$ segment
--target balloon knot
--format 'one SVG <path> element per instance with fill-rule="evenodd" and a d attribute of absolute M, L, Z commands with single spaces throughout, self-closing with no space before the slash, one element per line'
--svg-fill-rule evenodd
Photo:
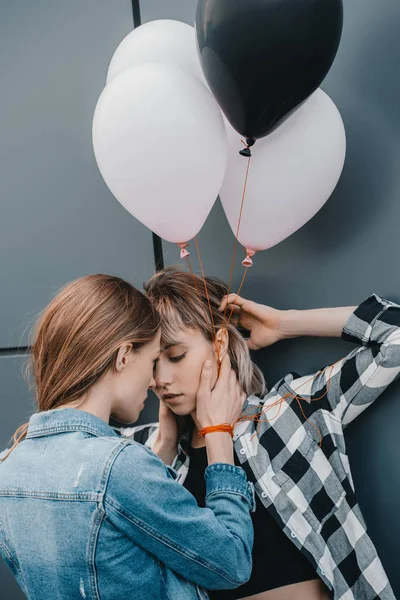
<path fill-rule="evenodd" d="M 245 148 L 240 151 L 239 150 L 239 154 L 245 157 L 250 158 L 252 155 L 250 148 L 252 146 L 255 144 L 256 140 L 255 138 L 246 138 L 246 142 L 245 143 L 242 139 L 242 143 L 245 145 Z"/>
<path fill-rule="evenodd" d="M 185 249 L 190 245 L 187 243 L 178 243 L 177 245 L 181 248 L 180 257 L 182 259 L 183 259 L 189 256 L 191 254 Z"/>
<path fill-rule="evenodd" d="M 247 147 L 239 151 L 239 154 L 242 156 L 249 158 L 252 156 L 250 149 Z"/>
<path fill-rule="evenodd" d="M 247 254 L 246 258 L 242 261 L 242 265 L 246 267 L 247 268 L 249 268 L 253 266 L 252 255 L 253 257 L 256 252 L 256 251 L 246 248 L 246 254 Z"/>

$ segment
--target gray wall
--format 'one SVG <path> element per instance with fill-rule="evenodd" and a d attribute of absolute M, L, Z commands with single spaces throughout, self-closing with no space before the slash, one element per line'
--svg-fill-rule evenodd
<path fill-rule="evenodd" d="M 86 273 L 101 272 L 119 274 L 138 286 L 153 272 L 153 246 L 150 232 L 129 215 L 110 194 L 97 169 L 91 143 L 91 122 L 96 102 L 104 86 L 108 63 L 119 42 L 133 28 L 131 0 L 68 0 L 20 0 L 0 3 L 0 69 L 2 84 L 0 99 L 1 130 L 0 147 L 0 279 L 1 283 L 0 306 L 0 447 L 4 448 L 15 429 L 32 412 L 33 401 L 22 379 L 21 369 L 24 358 L 14 354 L 5 355 L 5 349 L 27 345 L 29 327 L 35 316 L 49 301 L 60 286 Z M 0 599 L 15 600 L 23 597 L 0 559 Z"/>
<path fill-rule="evenodd" d="M 0 7 L 0 43 L 2 135 L 0 141 L 0 190 L 2 201 L 0 224 L 0 275 L 2 286 L 0 301 L 0 349 L 27 344 L 27 330 L 35 314 L 47 303 L 56 289 L 71 279 L 93 271 L 118 273 L 138 285 L 153 271 L 151 235 L 112 198 L 101 179 L 94 162 L 90 137 L 91 119 L 96 100 L 103 86 L 108 62 L 119 41 L 133 26 L 129 0 L 71 0 L 67 3 L 56 0 L 22 0 L 17 3 L 3 2 Z M 309 224 L 270 251 L 257 255 L 242 293 L 279 308 L 302 308 L 357 304 L 372 292 L 400 301 L 399 241 L 400 197 L 400 79 L 398 75 L 400 60 L 400 5 L 398 0 L 354 0 L 345 3 L 345 22 L 342 43 L 334 65 L 323 86 L 337 104 L 346 124 L 348 151 L 344 173 L 332 198 Z M 400 536 L 400 520 L 397 509 L 400 487 L 397 441 L 400 424 L 399 384 L 395 383 L 372 408 L 347 430 L 347 441 L 360 502 L 372 536 L 396 593 L 400 598 L 400 574 L 397 568 L 397 541 Z M 350 347 L 339 340 L 299 339 L 274 346 L 255 355 L 271 384 L 288 370 L 308 373 L 348 352 Z M 4 446 L 12 432 L 32 411 L 32 401 L 21 376 L 22 356 L 0 356 L 1 394 L 0 446 Z M 198 239 L 207 273 L 228 278 L 233 239 L 218 202 Z M 174 18 L 193 24 L 196 0 L 141 0 L 142 22 L 158 18 Z M 0 562 L 0 596 L 6 600 L 23 598 Z M 178 254 L 173 245 L 163 244 L 166 265 L 176 263 Z M 150 401 L 141 420 L 152 419 L 155 413 L 156 402 Z M 238 260 L 233 289 L 240 281 L 242 269 Z"/>

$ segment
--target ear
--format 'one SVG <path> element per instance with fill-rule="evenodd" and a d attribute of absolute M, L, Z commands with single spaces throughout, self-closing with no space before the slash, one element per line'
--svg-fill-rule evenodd
<path fill-rule="evenodd" d="M 130 353 L 132 350 L 132 344 L 128 344 L 121 346 L 121 347 L 118 351 L 118 352 L 115 365 L 115 369 L 117 372 L 121 372 L 127 365 L 129 361 L 129 357 Z"/>
<path fill-rule="evenodd" d="M 228 352 L 229 340 L 229 335 L 227 329 L 221 327 L 216 334 L 215 338 L 216 348 L 219 349 L 219 358 L 222 360 Z M 218 359 L 218 354 L 216 349 L 217 357 Z"/>

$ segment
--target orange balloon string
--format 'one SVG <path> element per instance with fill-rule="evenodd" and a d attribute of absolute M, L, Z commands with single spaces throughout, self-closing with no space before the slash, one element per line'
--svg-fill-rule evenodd
<path fill-rule="evenodd" d="M 235 239 L 232 258 L 230 273 L 228 285 L 228 296 L 230 293 L 233 276 L 234 266 L 237 248 L 238 241 L 238 237 L 240 230 L 242 216 L 247 186 L 250 165 L 251 157 L 248 158 L 246 173 L 244 185 L 243 190 L 240 210 L 237 229 Z M 224 317 L 226 317 L 226 308 L 225 306 Z"/>
<path fill-rule="evenodd" d="M 208 291 L 208 288 L 204 272 L 202 260 L 201 258 L 199 245 L 198 240 L 196 235 L 195 240 L 196 248 L 198 256 L 201 271 L 206 295 L 209 309 L 210 316 L 214 334 L 214 343 L 217 355 L 218 363 L 218 378 L 220 373 L 221 363 L 220 349 L 222 340 L 218 345 L 216 339 L 216 330 L 212 310 L 211 303 Z"/>
<path fill-rule="evenodd" d="M 193 281 L 196 290 L 198 295 L 199 299 L 201 299 L 201 295 L 197 284 L 196 278 L 194 274 L 189 256 L 186 256 L 186 258 L 189 268 Z M 208 320 L 208 316 L 206 310 L 206 308 L 203 302 L 201 302 L 203 309 L 205 317 L 205 321 L 207 322 Z"/>
<path fill-rule="evenodd" d="M 232 306 L 230 314 L 228 320 L 228 324 L 229 326 L 234 309 L 234 307 L 236 304 L 237 299 L 239 296 L 245 280 L 249 267 L 246 267 L 246 268 L 243 275 L 242 280 L 241 282 Z"/>
<path fill-rule="evenodd" d="M 307 403 L 321 400 L 328 394 L 330 387 L 330 381 L 334 367 L 342 361 L 342 358 L 340 360 L 328 366 L 321 370 L 304 382 L 297 388 L 290 392 L 286 393 L 271 404 L 254 414 L 254 407 L 250 407 L 240 415 L 238 419 L 235 421 L 234 426 L 242 422 L 251 421 L 255 421 L 256 425 L 254 435 L 250 438 L 250 442 L 259 432 L 260 425 L 263 423 L 271 422 L 279 416 L 284 401 L 289 398 L 295 399 L 304 418 L 317 432 L 320 438 L 319 443 L 321 447 L 323 438 L 320 429 L 306 417 L 301 401 L 307 402 Z M 296 393 L 300 388 L 314 380 L 317 377 L 324 374 L 330 368 L 330 372 L 326 384 L 326 390 L 321 396 L 307 400 Z M 262 418 L 262 416 L 276 406 L 278 406 L 278 413 L 271 418 Z"/>

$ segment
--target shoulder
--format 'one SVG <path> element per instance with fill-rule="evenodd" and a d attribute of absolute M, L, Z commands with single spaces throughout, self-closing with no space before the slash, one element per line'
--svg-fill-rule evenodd
<path fill-rule="evenodd" d="M 139 475 L 142 479 L 149 471 L 160 470 L 165 471 L 163 462 L 152 450 L 142 444 L 132 440 L 125 439 L 120 441 L 121 446 L 115 457 L 111 471 L 111 477 L 116 478 L 127 476 L 132 476 Z"/>
<path fill-rule="evenodd" d="M 129 498 L 131 502 L 136 497 L 146 496 L 146 494 L 152 494 L 155 488 L 160 485 L 164 485 L 168 479 L 173 478 L 165 465 L 159 457 L 148 448 L 139 443 L 129 440 L 124 440 L 121 447 L 114 460 L 110 471 L 107 489 L 107 497 L 116 499 Z"/>

